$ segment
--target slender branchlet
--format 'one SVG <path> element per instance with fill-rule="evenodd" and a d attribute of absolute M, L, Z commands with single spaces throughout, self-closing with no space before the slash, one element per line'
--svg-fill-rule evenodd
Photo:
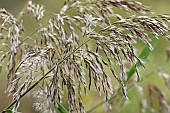
<path fill-rule="evenodd" d="M 2 22 L 0 24 L 0 39 L 7 40 L 2 45 L 2 47 L 7 49 L 1 49 L 0 58 L 0 65 L 5 64 L 4 60 L 7 59 L 7 64 L 5 65 L 7 68 L 7 87 L 6 91 L 11 95 L 13 95 L 13 103 L 7 108 L 13 107 L 13 111 L 17 111 L 18 107 L 19 107 L 21 98 L 29 92 L 33 92 L 33 96 L 35 99 L 33 106 L 42 113 L 56 113 L 57 102 L 62 103 L 62 99 L 65 89 L 67 89 L 69 111 L 72 113 L 76 111 L 81 113 L 85 113 L 85 112 L 82 100 L 82 95 L 87 93 L 93 84 L 99 94 L 104 94 L 108 106 L 109 105 L 109 101 L 114 91 L 111 81 L 117 80 L 121 86 L 123 95 L 127 100 L 126 88 L 124 83 L 127 79 L 127 68 L 125 64 L 129 64 L 135 66 L 138 81 L 140 81 L 140 76 L 138 70 L 137 62 L 140 62 L 142 66 L 144 66 L 141 59 L 137 57 L 136 51 L 133 45 L 136 43 L 136 39 L 138 38 L 152 50 L 154 49 L 151 43 L 151 39 L 148 34 L 155 36 L 155 38 L 162 36 L 169 40 L 170 38 L 167 22 L 170 22 L 170 16 L 166 14 L 162 15 L 154 16 L 153 13 L 150 9 L 137 1 L 115 0 L 65 0 L 65 3 L 58 13 L 52 13 L 53 16 L 44 27 L 40 20 L 46 17 L 46 12 L 43 4 L 36 4 L 31 1 L 28 2 L 20 13 L 22 17 L 16 19 L 13 15 L 3 8 L 0 9 L 0 18 Z M 25 21 L 23 17 L 29 13 L 36 19 L 38 26 L 39 24 L 41 28 L 25 39 L 23 38 L 25 33 L 23 23 Z M 164 98 L 158 89 L 151 85 L 148 90 L 151 98 L 153 94 L 152 92 L 159 92 L 158 97 Z M 128 16 L 121 15 L 114 11 L 115 8 L 126 12 Z M 115 69 L 114 64 L 120 69 L 120 72 Z M 160 105 L 165 105 L 164 101 L 160 101 Z M 153 15 L 152 17 L 146 16 L 149 13 Z M 37 90 L 32 91 L 33 87 Z"/>

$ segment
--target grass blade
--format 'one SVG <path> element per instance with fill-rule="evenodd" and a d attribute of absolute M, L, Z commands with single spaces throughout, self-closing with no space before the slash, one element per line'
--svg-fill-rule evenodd
<path fill-rule="evenodd" d="M 4 113 L 20 113 L 22 112 L 17 112 L 10 110 L 12 109 L 6 109 L 8 110 L 1 112 Z"/>
<path fill-rule="evenodd" d="M 59 103 L 58 102 L 58 107 L 57 108 L 60 113 L 70 113 Z"/>
<path fill-rule="evenodd" d="M 138 57 L 143 60 L 146 60 L 149 55 L 151 51 L 149 47 L 147 45 L 141 52 L 139 56 Z M 128 73 L 127 74 L 127 79 L 125 83 L 130 79 L 135 72 L 136 71 L 135 66 L 131 66 L 131 67 Z M 151 43 L 153 47 L 154 48 L 155 48 L 158 41 L 158 39 L 154 38 L 153 38 Z M 140 62 L 137 62 L 136 66 L 139 67 L 141 66 Z"/>
<path fill-rule="evenodd" d="M 147 45 L 141 52 L 138 57 L 143 60 L 146 60 L 148 57 L 151 51 Z M 126 79 L 125 83 L 132 77 L 135 72 L 136 71 L 135 66 L 131 66 L 131 67 L 128 73 L 127 74 L 127 81 Z M 101 101 L 94 106 L 88 110 L 87 111 L 86 113 L 89 113 L 96 109 L 102 105 L 107 101 L 105 100 L 103 100 Z M 158 39 L 154 38 L 152 38 L 152 42 L 151 43 L 153 47 L 154 48 L 155 48 L 158 41 Z M 121 85 L 117 90 L 117 94 L 111 97 L 110 100 L 114 99 L 116 96 L 117 98 L 117 96 L 120 92 L 122 88 Z M 138 61 L 137 63 L 137 67 L 140 67 L 141 65 Z"/>
<path fill-rule="evenodd" d="M 20 99 L 23 97 L 34 88 L 35 88 L 39 83 L 40 82 L 50 73 L 59 65 L 64 61 L 67 59 L 79 49 L 84 45 L 92 39 L 88 39 L 80 45 L 72 51 L 69 55 L 65 57 L 59 62 L 58 63 L 58 64 L 53 66 L 49 71 L 36 82 L 29 88 L 20 96 Z M 5 108 L 2 112 L 3 112 L 12 107 L 18 100 L 15 100 Z"/>

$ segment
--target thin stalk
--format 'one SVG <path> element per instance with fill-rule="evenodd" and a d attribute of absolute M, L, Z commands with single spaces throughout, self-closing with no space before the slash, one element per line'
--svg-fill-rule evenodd
<path fill-rule="evenodd" d="M 151 51 L 149 47 L 147 45 L 141 52 L 138 57 L 142 59 L 143 60 L 144 59 L 145 61 L 148 57 Z M 132 76 L 135 72 L 136 70 L 135 66 L 132 66 L 127 74 L 127 81 L 126 79 L 125 84 Z M 158 40 L 159 39 L 153 38 L 151 43 L 154 49 L 156 47 Z M 140 62 L 137 62 L 136 65 L 138 67 L 142 66 L 141 65 Z"/>
<path fill-rule="evenodd" d="M 61 113 L 69 113 L 61 104 L 57 102 L 58 105 L 57 110 Z"/>
<path fill-rule="evenodd" d="M 55 69 L 55 67 L 62 63 L 64 61 L 73 54 L 80 48 L 89 41 L 92 39 L 89 39 L 87 40 L 75 49 L 67 56 L 62 59 L 58 64 L 54 66 L 43 76 L 36 82 L 28 89 L 20 96 L 20 99 L 23 97 L 36 86 L 50 73 Z M 36 30 L 31 34 L 24 39 L 16 48 L 17 48 L 21 45 L 36 33 L 40 30 L 38 29 L 40 29 L 43 27 L 39 28 Z M 18 100 L 17 99 L 15 100 L 5 108 L 2 112 L 3 113 L 5 113 L 7 109 L 11 108 Z M 26 3 L 23 8 L 22 11 L 23 13 L 25 11 L 27 6 L 28 6 L 28 0 L 26 2 Z M 22 18 L 19 14 L 17 18 L 18 20 L 18 22 L 20 22 Z M 48 26 L 48 23 L 43 26 L 44 28 L 47 24 Z M 11 53 L 11 50 L 6 53 L 7 55 L 10 51 Z"/>
<path fill-rule="evenodd" d="M 45 78 L 48 74 L 54 70 L 56 66 L 53 67 L 43 76 L 36 82 L 28 89 L 20 96 L 20 99 L 24 96 L 36 86 L 37 86 L 39 82 Z M 18 100 L 16 98 L 12 103 L 5 108 L 2 113 L 4 112 L 15 104 Z"/>
<path fill-rule="evenodd" d="M 139 58 L 143 59 L 147 59 L 147 58 L 149 55 L 151 51 L 147 45 L 141 52 L 139 55 Z M 124 82 L 125 85 L 131 77 L 132 77 L 136 70 L 135 66 L 131 66 L 131 67 L 128 73 L 127 74 L 127 80 L 125 81 Z M 92 111 L 96 109 L 102 105 L 107 101 L 105 100 L 100 101 L 98 104 L 97 104 L 88 110 L 87 111 L 86 113 L 90 113 Z M 153 38 L 151 43 L 152 43 L 153 48 L 155 48 L 157 44 L 158 40 L 159 39 Z M 120 86 L 117 90 L 118 95 L 120 93 L 121 93 L 122 86 Z M 141 66 L 140 62 L 137 62 L 137 67 L 140 67 Z M 112 96 L 110 100 L 111 100 L 117 96 L 114 96 L 116 95 Z"/>
<path fill-rule="evenodd" d="M 96 109 L 105 103 L 106 103 L 106 100 L 104 100 L 98 103 L 94 106 L 85 112 L 88 113 L 89 113 Z M 110 100 L 110 101 L 117 97 L 117 96 L 121 94 L 121 90 L 118 90 L 121 88 L 118 88 L 116 94 L 111 97 Z M 147 80 L 145 79 L 151 77 L 154 73 L 155 72 L 150 72 L 152 73 L 147 74 L 145 78 L 144 79 L 143 78 L 141 82 L 140 80 L 140 83 L 144 81 L 145 80 Z M 134 85 L 131 85 L 128 89 L 132 88 Z"/>
<path fill-rule="evenodd" d="M 89 39 L 84 42 L 70 53 L 70 54 L 61 60 L 58 64 L 54 66 L 43 76 L 29 88 L 20 96 L 20 99 L 23 97 L 34 88 L 36 87 L 34 86 L 36 86 L 50 73 L 59 65 L 73 54 L 85 44 L 92 39 Z M 1 112 L 4 113 L 5 113 L 7 109 L 11 108 L 18 100 L 16 99 Z"/>
<path fill-rule="evenodd" d="M 27 8 L 29 0 L 26 0 L 25 4 L 21 11 L 22 12 L 24 12 Z M 22 17 L 20 14 L 20 12 L 17 17 L 17 22 L 19 23 L 21 21 Z M 22 41 L 16 48 L 18 47 L 24 42 L 29 39 L 29 38 L 32 34 L 30 36 L 26 36 L 28 37 Z M 5 53 L 6 55 L 10 53 L 11 51 L 12 50 L 9 51 Z M 0 74 L 1 72 L 2 66 L 0 64 Z"/>

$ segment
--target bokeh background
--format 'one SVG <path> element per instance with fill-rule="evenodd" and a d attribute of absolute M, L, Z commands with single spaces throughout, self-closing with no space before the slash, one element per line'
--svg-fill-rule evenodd
<path fill-rule="evenodd" d="M 160 37 L 157 45 L 154 51 L 153 51 L 145 62 L 145 69 L 140 68 L 140 73 L 143 79 L 144 77 L 152 73 L 152 76 L 150 76 L 141 83 L 140 82 L 141 86 L 147 89 L 148 84 L 153 84 L 155 85 L 163 91 L 168 100 L 170 100 L 170 93 L 169 89 L 165 86 L 163 78 L 159 77 L 158 73 L 154 73 L 160 70 L 165 72 L 170 75 L 170 59 L 168 59 L 167 54 L 167 49 L 170 48 L 170 42 L 169 42 L 164 38 Z M 139 101 L 141 97 L 135 88 L 130 88 L 128 91 L 129 101 L 123 104 L 122 105 L 122 101 L 118 98 L 114 100 L 113 101 L 113 108 L 111 111 L 107 111 L 107 112 L 114 113 L 140 113 L 140 108 Z M 145 5 L 150 6 L 151 10 L 152 10 L 158 14 L 170 14 L 170 0 L 135 0 L 141 2 Z M 28 0 L 0 0 L 0 8 L 4 8 L 6 9 L 16 17 L 17 17 L 27 1 Z M 11 96 L 9 96 L 6 92 L 5 94 L 6 82 L 6 71 L 4 68 L 0 74 L 0 111 L 6 107 L 12 100 Z M 37 3 L 44 4 L 45 8 L 47 12 L 58 12 L 59 10 L 62 6 L 64 2 L 64 0 L 34 0 L 33 2 Z M 89 93 L 88 96 L 83 97 L 84 105 L 85 105 L 85 109 L 89 109 L 96 104 L 105 98 L 103 96 L 99 96 L 96 91 L 92 89 Z M 33 100 L 30 95 L 26 96 L 22 99 L 21 105 L 19 110 L 24 113 L 38 113 L 32 108 L 32 104 Z M 36 20 L 31 16 L 29 15 L 23 18 L 26 20 L 24 21 L 25 33 L 26 36 L 30 34 L 37 29 L 38 25 L 37 27 Z M 90 113 L 105 113 L 106 109 L 105 105 L 102 105 L 96 109 Z M 138 40 L 139 44 L 133 46 L 135 46 L 139 52 L 144 48 L 144 44 L 139 41 Z M 43 20 L 45 24 L 52 15 L 48 14 L 46 14 L 46 18 Z M 64 104 L 63 105 L 67 108 L 66 100 L 64 100 Z M 1 44 L 0 47 L 1 49 Z"/>

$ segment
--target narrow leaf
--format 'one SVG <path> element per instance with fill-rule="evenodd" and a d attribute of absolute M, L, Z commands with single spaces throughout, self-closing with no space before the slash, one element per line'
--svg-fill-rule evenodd
<path fill-rule="evenodd" d="M 10 109 L 6 109 L 8 110 L 4 111 L 4 113 L 20 113 L 22 112 L 13 111 Z M 3 112 L 2 111 L 2 113 L 3 113 Z"/>
<path fill-rule="evenodd" d="M 146 60 L 149 55 L 151 51 L 147 45 L 141 52 L 139 56 L 140 59 L 145 60 Z M 127 79 L 126 82 L 130 79 L 135 72 L 136 71 L 135 66 L 132 66 L 129 71 L 127 75 Z M 158 41 L 158 39 L 154 38 L 153 38 L 151 43 L 153 47 L 153 49 L 156 45 Z M 137 67 L 140 67 L 141 66 L 140 62 L 137 62 Z"/>
<path fill-rule="evenodd" d="M 144 60 L 146 60 L 149 55 L 151 51 L 147 45 L 141 52 L 139 56 L 138 57 Z M 125 84 L 132 76 L 135 72 L 136 71 L 135 66 L 131 66 L 131 67 L 127 75 L 127 81 L 126 79 Z M 107 100 L 104 100 L 100 102 L 88 110 L 87 111 L 86 113 L 90 113 L 92 111 L 96 109 L 100 106 L 104 104 L 106 101 Z M 154 48 L 155 48 L 158 41 L 158 39 L 154 38 L 153 38 L 151 43 L 153 47 Z M 122 88 L 121 85 L 117 90 L 117 95 L 112 96 L 111 99 L 116 98 L 114 97 L 118 97 L 117 96 L 120 92 Z M 137 63 L 137 67 L 140 67 L 141 65 L 138 61 Z"/>
<path fill-rule="evenodd" d="M 58 102 L 58 107 L 57 108 L 60 113 L 70 113 L 59 103 Z"/>

